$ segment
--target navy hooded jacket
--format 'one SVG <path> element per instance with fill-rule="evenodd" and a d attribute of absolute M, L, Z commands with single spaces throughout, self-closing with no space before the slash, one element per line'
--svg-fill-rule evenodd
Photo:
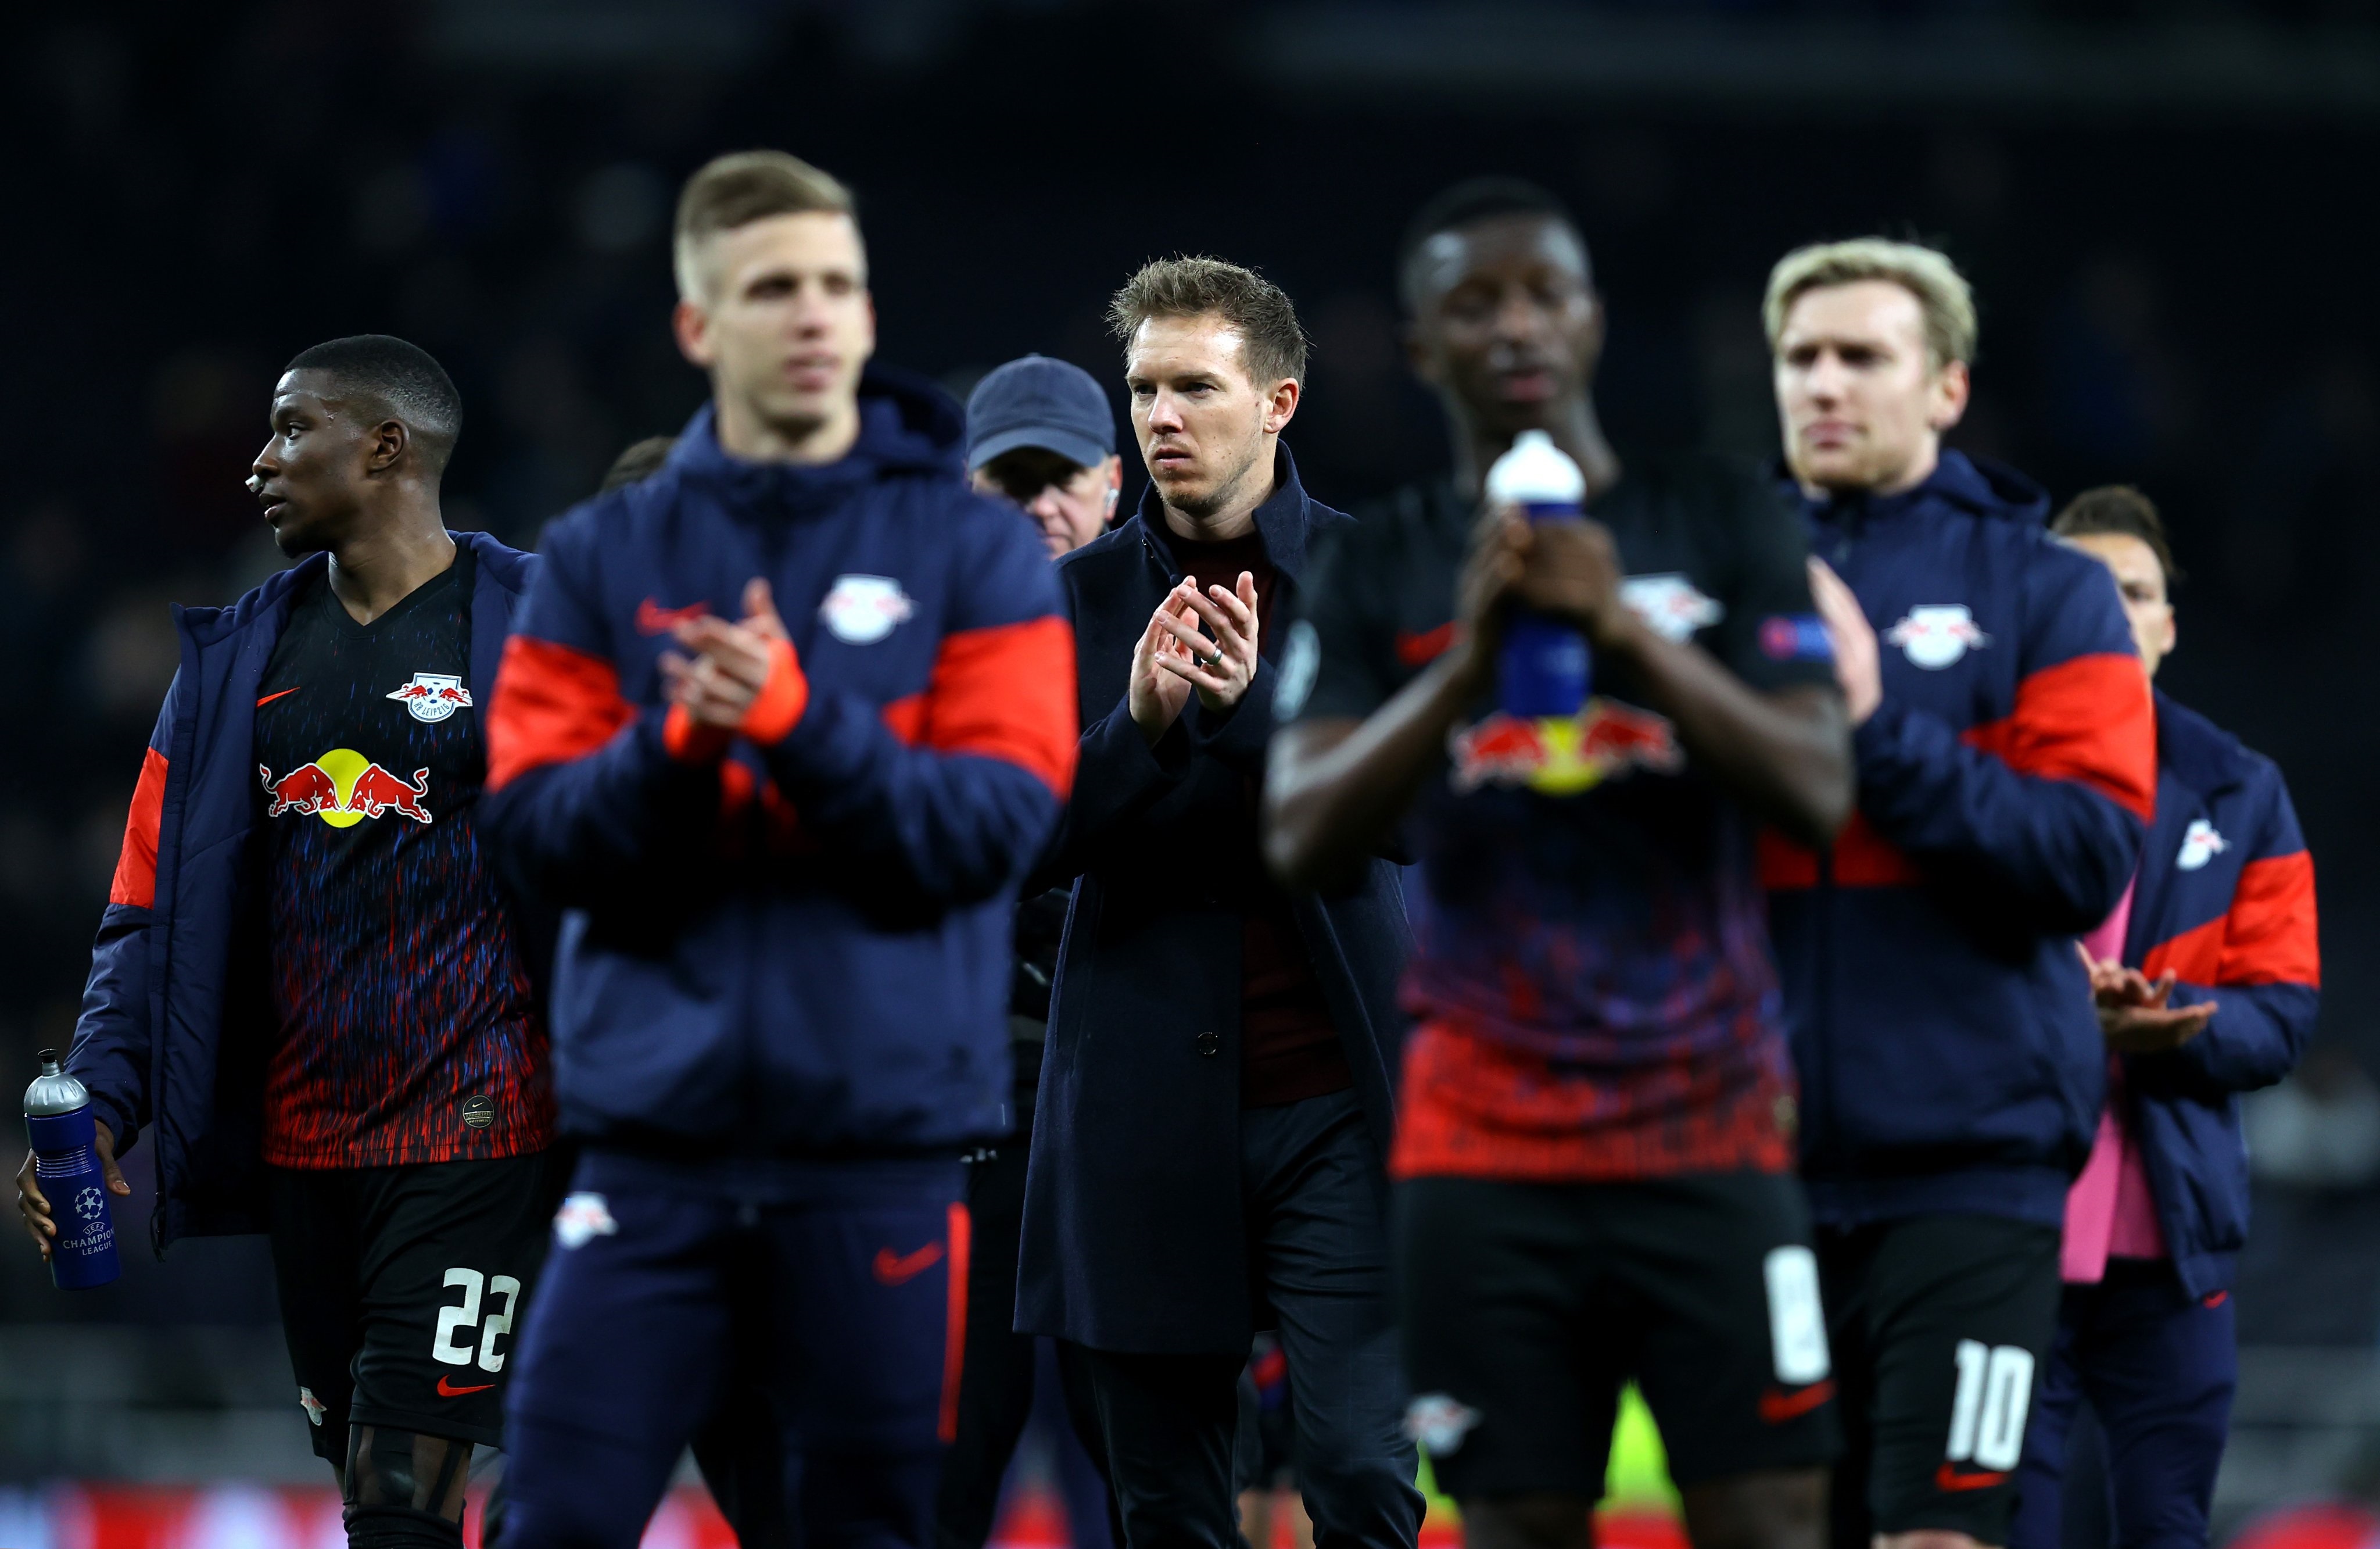
<path fill-rule="evenodd" d="M 181 1236 L 263 1232 L 265 1183 L 261 1153 L 264 1063 L 273 1034 L 265 1000 L 244 992 L 257 965 L 239 963 L 234 945 L 257 813 L 257 760 L 252 750 L 256 699 L 300 583 L 326 570 L 329 556 L 319 554 L 275 575 L 226 608 L 175 608 L 181 659 L 149 743 L 96 945 L 68 1067 L 91 1091 L 94 1116 L 111 1128 L 119 1157 L 153 1126 L 159 1187 L 151 1236 L 159 1252 Z M 493 684 L 510 620 L 539 564 L 479 531 L 453 534 L 475 557 L 468 681 L 476 703 Z"/>
<path fill-rule="evenodd" d="M 2218 1010 L 2202 1033 L 2175 1052 L 2124 1056 L 2125 1089 L 2165 1243 L 2189 1295 L 2201 1298 L 2228 1288 L 2248 1226 L 2249 1175 L 2238 1094 L 2277 1082 L 2295 1066 L 2313 1028 L 2319 999 L 2320 967 L 2313 869 L 2277 766 L 2196 714 L 2158 693 L 2155 701 L 2159 766 L 2156 813 L 2141 861 L 2122 958 L 2154 980 L 2171 970 L 2179 977 L 2168 1005 L 2215 1004 Z"/>
<path fill-rule="evenodd" d="M 1131 717 L 1127 692 L 1134 649 L 1157 605 L 1184 578 L 1151 491 L 1135 517 L 1062 559 L 1056 568 L 1081 647 L 1081 761 L 1075 791 L 1044 872 L 1077 880 L 1062 943 L 1030 1149 L 1015 1326 L 1111 1351 L 1245 1354 L 1257 1315 L 1243 1194 L 1240 1148 L 1243 913 L 1255 889 L 1269 886 L 1257 853 L 1253 794 L 1264 777 L 1282 629 L 1262 634 L 1257 675 L 1239 703 L 1214 716 L 1192 695 L 1174 726 L 1152 746 Z M 1385 1159 L 1393 1129 L 1392 1084 L 1404 1025 L 1394 994 L 1410 943 L 1394 867 L 1377 859 L 1347 892 L 1293 897 L 1290 909 L 1343 1050 L 1376 1150 Z M 1315 543 L 1353 520 L 1305 494 L 1285 445 L 1278 455 L 1275 493 L 1254 513 L 1257 532 L 1279 578 L 1273 617 L 1291 619 Z"/>
<path fill-rule="evenodd" d="M 2105 1097 L 2106 1055 L 2074 941 L 2111 912 L 2133 872 L 2155 796 L 2154 726 L 2148 689 L 2112 579 L 2099 561 L 2059 544 L 2046 532 L 2046 495 L 2018 473 L 1946 451 L 1927 480 L 1900 495 L 1804 499 L 1814 552 L 1850 585 L 1878 636 L 1882 703 L 1853 735 L 1858 809 L 1826 856 L 1767 837 L 1763 869 L 1802 1092 L 1803 1167 L 1817 1221 L 1837 1226 L 1929 1212 L 1970 1212 L 2061 1226 L 2067 1188 L 2087 1156 Z"/>
<path fill-rule="evenodd" d="M 1040 538 L 1014 508 L 970 494 L 960 482 L 958 409 L 937 390 L 871 370 L 860 384 L 861 433 L 844 458 L 819 468 L 744 461 L 721 449 L 709 406 L 694 416 L 659 472 L 576 507 L 548 528 L 542 569 L 508 646 L 490 719 L 490 799 L 482 820 L 526 889 L 565 913 L 550 997 L 556 1088 L 564 1130 L 612 1146 L 790 1156 L 929 1154 L 1002 1132 L 1008 1084 L 1009 909 L 1065 797 L 1076 756 L 1072 638 Z M 660 664 L 674 622 L 709 612 L 737 617 L 751 578 L 766 578 L 793 647 L 780 669 L 800 701 L 787 729 L 704 749 L 671 733 Z"/>

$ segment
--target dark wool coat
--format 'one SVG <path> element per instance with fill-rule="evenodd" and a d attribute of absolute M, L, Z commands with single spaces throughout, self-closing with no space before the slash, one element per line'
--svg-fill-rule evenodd
<path fill-rule="evenodd" d="M 1280 578 L 1257 677 L 1243 701 L 1221 717 L 1207 715 L 1194 694 L 1174 726 L 1152 748 L 1131 719 L 1125 697 L 1132 653 L 1157 604 L 1182 579 L 1153 492 L 1131 519 L 1061 561 L 1058 572 L 1077 640 L 1082 740 L 1076 784 L 1045 873 L 1076 879 L 1060 963 L 1029 1166 L 1016 1327 L 1120 1352 L 1244 1353 L 1262 1311 L 1246 1249 L 1239 1152 L 1242 914 L 1252 890 L 1263 885 L 1251 794 L 1262 780 L 1280 650 L 1315 540 L 1353 519 L 1307 497 L 1285 447 L 1279 453 L 1276 493 L 1256 513 L 1258 532 Z M 1293 916 L 1337 1028 L 1378 1154 L 1388 1154 L 1401 1027 L 1394 989 L 1410 945 L 1394 867 L 1376 859 L 1351 893 L 1293 899 Z"/>

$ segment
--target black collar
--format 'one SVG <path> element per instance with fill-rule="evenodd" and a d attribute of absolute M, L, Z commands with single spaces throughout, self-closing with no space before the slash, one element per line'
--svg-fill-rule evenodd
<path fill-rule="evenodd" d="M 1295 582 L 1300 579 L 1305 555 L 1311 502 L 1303 488 L 1286 442 L 1277 444 L 1273 494 L 1255 510 L 1254 520 L 1268 561 Z M 1154 483 L 1144 489 L 1135 518 L 1140 525 L 1143 546 L 1177 583 L 1183 572 Z"/>

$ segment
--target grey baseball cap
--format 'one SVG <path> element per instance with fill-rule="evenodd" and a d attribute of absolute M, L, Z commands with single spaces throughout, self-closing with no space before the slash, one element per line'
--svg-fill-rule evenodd
<path fill-rule="evenodd" d="M 1095 466 L 1115 453 L 1113 415 L 1105 393 L 1089 373 L 1068 362 L 1032 354 L 997 367 L 976 385 L 966 405 L 966 466 L 971 471 L 1008 451 L 1026 446 L 1046 449 L 1084 467 Z"/>

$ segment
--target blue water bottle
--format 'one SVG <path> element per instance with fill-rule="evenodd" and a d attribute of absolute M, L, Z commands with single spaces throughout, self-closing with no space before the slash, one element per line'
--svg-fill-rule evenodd
<path fill-rule="evenodd" d="M 1499 692 L 1501 711 L 1516 718 L 1577 715 L 1588 695 L 1591 666 L 1588 646 L 1581 631 L 1557 619 L 1532 612 L 1516 612 L 1506 621 L 1499 660 Z M 1487 475 L 1486 493 L 1490 505 L 1518 505 L 1533 521 L 1579 518 L 1584 513 L 1585 479 L 1577 465 L 1541 430 L 1524 431 Z"/>
<path fill-rule="evenodd" d="M 42 1073 L 27 1089 L 24 1110 L 39 1188 L 47 1200 L 57 1234 L 51 1240 L 50 1262 L 55 1285 L 62 1288 L 86 1288 L 111 1283 L 118 1277 L 119 1266 L 104 1176 L 95 1147 L 95 1125 L 88 1092 L 79 1080 L 63 1071 L 55 1048 L 39 1051 Z"/>

